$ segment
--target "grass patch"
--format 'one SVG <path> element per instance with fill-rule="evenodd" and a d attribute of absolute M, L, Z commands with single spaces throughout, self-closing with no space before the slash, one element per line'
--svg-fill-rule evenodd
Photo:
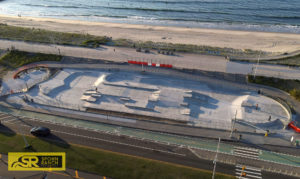
<path fill-rule="evenodd" d="M 271 60 L 261 61 L 261 63 L 275 64 L 282 65 L 292 66 L 299 67 L 300 65 L 300 55 L 296 55 L 296 56 L 284 58 L 275 60 Z"/>
<path fill-rule="evenodd" d="M 17 68 L 30 63 L 42 61 L 60 61 L 62 57 L 58 55 L 47 54 L 37 53 L 33 53 L 18 51 L 17 51 L 14 50 L 9 52 L 0 58 L 0 65 L 12 69 Z"/>
<path fill-rule="evenodd" d="M 32 137 L 26 137 L 29 143 L 33 146 L 33 150 L 37 152 L 66 152 L 67 162 L 67 167 L 98 174 L 114 178 L 136 178 L 140 179 L 163 178 L 181 178 L 179 179 L 187 178 L 191 179 L 207 178 L 207 179 L 211 178 L 212 173 L 209 171 L 191 168 L 150 160 L 124 155 L 102 150 L 97 150 L 88 148 L 80 147 L 73 145 L 66 146 Z M 6 135 L 0 132 L 0 153 L 17 152 L 22 152 L 26 151 L 24 148 L 24 142 L 21 136 L 17 135 Z M 232 176 L 217 174 L 216 178 L 223 179 L 235 178 Z"/>
<path fill-rule="evenodd" d="M 139 41 L 134 41 L 126 39 L 115 39 L 117 40 L 112 40 L 113 45 L 122 47 L 139 48 L 166 51 L 179 52 L 194 53 L 212 55 L 226 56 L 235 57 L 257 57 L 258 54 L 267 55 L 266 53 L 260 51 L 250 50 L 251 49 L 240 50 L 242 49 L 225 48 L 206 46 L 197 45 L 185 44 L 177 44 L 171 43 L 159 42 L 145 41 L 147 42 Z"/>
<path fill-rule="evenodd" d="M 288 92 L 291 96 L 295 97 L 299 102 L 300 100 L 300 81 L 298 80 L 293 80 L 281 79 L 270 77 L 257 76 L 256 75 L 255 80 L 252 75 L 249 75 L 248 77 L 248 81 L 252 83 L 256 83 L 258 84 L 270 86 Z"/>
<path fill-rule="evenodd" d="M 12 40 L 16 40 L 33 42 L 44 43 L 58 44 L 65 45 L 73 45 L 78 46 L 93 47 L 97 47 L 102 44 L 105 44 L 111 40 L 110 38 L 103 36 L 95 36 L 87 34 L 66 33 L 62 32 L 58 32 L 40 29 L 30 28 L 26 28 L 13 26 L 9 26 L 4 24 L 0 24 L 0 38 Z"/>

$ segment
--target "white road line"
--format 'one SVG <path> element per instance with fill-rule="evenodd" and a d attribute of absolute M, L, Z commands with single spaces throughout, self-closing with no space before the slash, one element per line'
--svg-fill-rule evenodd
<path fill-rule="evenodd" d="M 164 153 L 172 154 L 174 155 L 185 156 L 187 155 L 183 154 L 172 152 L 156 149 L 154 149 L 146 147 L 138 146 L 124 143 L 111 141 L 112 140 L 108 140 L 92 137 L 76 134 L 68 133 L 69 132 L 64 132 L 60 131 L 52 130 L 53 132 L 66 134 L 69 135 L 81 137 L 90 139 L 95 140 L 102 141 L 106 142 L 111 143 L 122 145 L 138 148 L 154 151 L 158 151 Z"/>
<path fill-rule="evenodd" d="M 258 176 L 247 174 L 247 172 L 244 173 L 246 173 L 246 177 L 257 178 L 258 179 L 262 179 L 262 177 L 260 176 Z M 236 171 L 236 175 L 240 176 L 242 174 L 237 172 Z"/>
<path fill-rule="evenodd" d="M 261 172 L 258 172 L 248 171 L 247 168 L 245 170 L 237 169 L 236 168 L 236 172 L 237 172 L 241 173 L 242 171 L 246 173 L 254 174 L 259 175 L 261 176 Z"/>

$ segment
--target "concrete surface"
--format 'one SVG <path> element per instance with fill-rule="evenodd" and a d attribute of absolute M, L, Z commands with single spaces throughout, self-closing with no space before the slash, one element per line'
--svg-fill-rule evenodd
<path fill-rule="evenodd" d="M 171 77 L 162 75 L 129 71 L 110 72 L 102 70 L 89 70 L 65 68 L 50 79 L 35 86 L 26 93 L 22 94 L 11 95 L 7 100 L 10 102 L 24 103 L 23 99 L 31 101 L 33 99 L 34 103 L 83 111 L 90 108 L 95 109 L 108 110 L 149 116 L 166 118 L 177 121 L 186 123 L 187 125 L 230 130 L 232 126 L 232 121 L 235 117 L 254 125 L 259 124 L 257 127 L 264 129 L 279 129 L 289 121 L 290 116 L 284 107 L 279 103 L 272 99 L 247 90 L 230 86 L 218 86 L 218 84 L 213 84 Z M 276 120 L 276 123 L 270 123 Z"/>

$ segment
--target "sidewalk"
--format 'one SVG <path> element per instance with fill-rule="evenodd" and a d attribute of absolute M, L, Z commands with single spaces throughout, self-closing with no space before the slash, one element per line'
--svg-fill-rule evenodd
<path fill-rule="evenodd" d="M 171 64 L 177 68 L 195 69 L 209 71 L 239 74 L 245 74 L 251 73 L 256 66 L 256 63 L 237 62 L 225 60 L 225 57 L 219 56 L 204 55 L 188 53 L 176 53 L 176 55 L 165 55 L 159 54 L 154 51 L 150 53 L 146 53 L 136 52 L 136 50 L 132 48 L 105 46 L 104 45 L 96 49 L 72 46 L 54 45 L 24 42 L 20 41 L 0 40 L 0 49 L 6 49 L 12 46 L 21 51 L 25 51 L 38 53 L 55 54 L 59 54 L 65 56 L 69 56 L 81 58 L 104 60 L 119 62 L 126 62 L 130 60 L 158 63 Z M 280 65 L 259 64 L 259 68 L 256 72 L 257 75 L 281 78 L 286 79 L 300 79 L 300 72 L 299 68 L 290 68 L 286 66 Z"/>

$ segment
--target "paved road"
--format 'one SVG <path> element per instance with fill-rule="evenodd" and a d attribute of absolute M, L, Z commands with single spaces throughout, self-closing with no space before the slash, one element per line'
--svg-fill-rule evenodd
<path fill-rule="evenodd" d="M 29 135 L 29 131 L 32 126 L 48 126 L 52 131 L 53 135 L 46 138 L 40 138 L 46 141 L 55 141 L 59 142 L 67 147 L 71 143 L 94 147 L 117 152 L 159 160 L 203 169 L 212 170 L 212 162 L 208 160 L 203 160 L 186 148 L 178 146 L 162 144 L 130 137 L 117 135 L 84 129 L 58 124 L 50 123 L 26 117 L 21 117 L 17 118 L 10 115 L 6 115 L 1 114 L 2 125 L 0 131 L 6 131 L 10 130 L 14 132 Z M 217 172 L 226 173 L 232 175 L 236 175 L 236 166 L 226 164 L 218 163 L 217 168 Z M 262 178 L 268 178 L 264 176 L 271 176 L 275 178 L 281 178 L 283 176 L 277 175 L 267 172 L 261 172 Z M 290 177 L 284 176 L 285 178 L 289 178 Z"/>
<path fill-rule="evenodd" d="M 30 118 L 16 118 L 10 115 L 3 119 L 2 122 L 3 126 L 0 127 L 0 131 L 5 131 L 11 130 L 18 133 L 29 135 L 29 131 L 32 126 L 46 126 L 50 128 L 53 135 L 46 138 L 40 138 L 47 141 L 55 141 L 59 142 L 63 144 L 67 147 L 71 143 L 78 144 L 86 146 L 94 147 L 116 152 L 124 153 L 132 155 L 137 156 L 179 164 L 203 169 L 212 170 L 212 162 L 207 160 L 199 159 L 186 149 L 176 146 L 172 146 L 140 140 L 132 138 L 104 133 L 90 130 L 76 128 L 69 126 L 65 126 L 57 124 L 53 124 L 35 120 Z M 227 173 L 233 175 L 234 167 L 230 165 L 220 164 L 217 172 Z"/>
<path fill-rule="evenodd" d="M 238 74 L 246 74 L 253 73 L 257 63 L 251 63 L 231 62 L 225 59 L 224 57 L 192 54 L 187 54 L 179 53 L 175 56 L 171 56 L 159 54 L 155 52 L 152 52 L 148 54 L 134 51 L 135 49 L 128 48 L 124 48 L 105 46 L 95 49 L 71 46 L 53 45 L 41 44 L 24 42 L 20 41 L 0 40 L 0 49 L 5 49 L 10 48 L 13 46 L 17 49 L 24 51 L 45 53 L 52 54 L 60 54 L 66 56 L 71 56 L 83 58 L 100 59 L 118 62 L 126 62 L 130 60 L 144 61 L 151 62 L 168 64 L 172 64 L 176 67 L 180 68 L 197 69 L 207 71 L 211 71 L 224 72 Z M 257 75 L 269 76 L 274 77 L 290 79 L 300 79 L 300 72 L 299 68 L 291 68 L 284 66 L 277 66 L 274 69 L 274 65 L 265 65 L 259 65 L 259 69 L 255 71 Z"/>

